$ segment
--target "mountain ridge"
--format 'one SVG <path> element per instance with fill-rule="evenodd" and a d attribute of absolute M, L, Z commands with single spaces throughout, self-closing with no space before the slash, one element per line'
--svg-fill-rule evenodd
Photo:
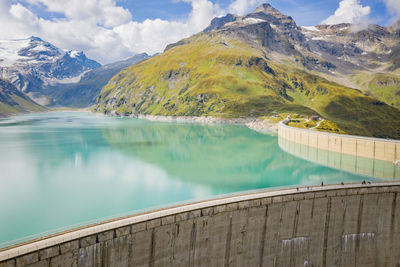
<path fill-rule="evenodd" d="M 344 131 L 351 134 L 380 137 L 400 138 L 400 111 L 395 100 L 380 94 L 384 87 L 392 86 L 392 92 L 400 91 L 396 86 L 396 78 L 386 82 L 387 75 L 398 75 L 394 72 L 385 72 L 385 68 L 392 67 L 390 59 L 394 62 L 399 58 L 396 52 L 398 37 L 387 29 L 377 26 L 355 32 L 350 25 L 321 25 L 313 27 L 299 27 L 291 17 L 281 13 L 269 5 L 263 5 L 253 12 L 243 16 L 232 16 L 214 19 L 206 30 L 168 46 L 165 52 L 153 58 L 127 68 L 112 78 L 102 90 L 94 110 L 108 114 L 134 116 L 138 114 L 180 116 L 257 117 L 263 117 L 282 112 L 294 112 L 305 115 L 320 115 L 337 124 Z M 368 75 L 379 68 L 384 74 L 377 83 L 380 87 L 370 91 L 358 79 L 360 75 Z"/>
<path fill-rule="evenodd" d="M 38 37 L 32 36 L 26 39 L 10 40 L 4 40 L 0 41 L 0 77 L 9 81 L 17 87 L 21 91 L 28 94 L 32 98 L 43 103 L 51 101 L 46 95 L 44 88 L 47 84 L 72 78 L 77 77 L 86 71 L 100 67 L 101 64 L 93 60 L 87 58 L 83 52 L 79 51 L 64 51 L 45 41 Z"/>
<path fill-rule="evenodd" d="M 151 57 L 146 53 L 142 53 L 120 61 L 104 65 L 98 68 L 90 70 L 82 74 L 78 82 L 72 83 L 61 83 L 50 85 L 46 87 L 47 94 L 54 99 L 54 105 L 59 106 L 76 107 L 81 108 L 90 106 L 94 104 L 103 86 L 107 84 L 109 80 L 123 69 L 141 61 Z"/>
<path fill-rule="evenodd" d="M 393 87 L 389 88 L 393 93 L 391 98 L 386 92 L 388 88 L 375 82 L 378 78 L 382 80 L 384 75 L 390 84 L 394 76 L 399 77 L 400 71 L 400 34 L 393 29 L 400 21 L 396 22 L 390 28 L 372 24 L 367 27 L 361 28 L 357 25 L 343 23 L 335 25 L 319 25 L 308 27 L 299 27 L 291 17 L 283 14 L 268 4 L 263 4 L 253 12 L 243 16 L 235 16 L 233 21 L 223 23 L 224 17 L 218 18 L 218 27 L 214 27 L 213 31 L 235 32 L 237 34 L 244 30 L 246 37 L 250 31 L 262 45 L 253 42 L 253 46 L 259 45 L 259 49 L 264 51 L 268 59 L 284 64 L 292 64 L 307 71 L 315 71 L 318 75 L 348 87 L 361 90 L 365 94 L 373 96 L 399 109 L 400 105 L 400 83 Z M 170 45 L 166 48 L 187 44 L 186 39 L 174 44 Z M 361 77 L 370 76 L 372 80 L 368 83 L 360 82 Z M 209 32 L 212 22 L 205 32 Z"/>
<path fill-rule="evenodd" d="M 12 115 L 20 113 L 37 112 L 45 111 L 47 109 L 30 100 L 30 98 L 20 91 L 12 84 L 5 80 L 0 78 L 0 117 Z"/>

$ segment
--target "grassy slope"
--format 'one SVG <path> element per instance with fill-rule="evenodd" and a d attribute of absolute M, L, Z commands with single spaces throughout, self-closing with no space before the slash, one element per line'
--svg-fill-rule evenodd
<path fill-rule="evenodd" d="M 231 39 L 223 35 L 213 34 L 200 34 L 190 38 L 190 43 L 175 47 L 158 56 L 128 68 L 116 75 L 102 90 L 96 110 L 105 113 L 127 114 L 136 113 L 158 115 L 213 116 L 228 117 L 257 117 L 284 112 L 295 112 L 306 115 L 321 115 L 334 122 L 347 133 L 364 135 L 396 138 L 400 138 L 400 111 L 387 105 L 383 105 L 377 100 L 364 96 L 361 92 L 347 88 L 287 65 L 282 65 L 265 60 L 263 53 L 236 39 Z"/>
<path fill-rule="evenodd" d="M 351 80 L 358 85 L 367 93 L 374 96 L 390 105 L 400 109 L 400 75 L 395 72 L 389 73 L 370 73 L 365 72 L 357 74 L 351 77 Z"/>
<path fill-rule="evenodd" d="M 33 112 L 38 112 L 46 110 L 45 108 L 32 101 L 31 99 L 24 94 L 20 92 L 12 85 L 4 80 L 0 79 L 0 117 L 12 115 L 20 113 Z"/>

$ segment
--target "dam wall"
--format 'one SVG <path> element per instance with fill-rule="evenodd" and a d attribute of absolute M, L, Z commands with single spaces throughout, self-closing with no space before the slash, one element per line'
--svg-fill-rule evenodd
<path fill-rule="evenodd" d="M 393 162 L 385 161 L 369 158 L 354 156 L 348 154 L 344 154 L 327 150 L 324 150 L 293 142 L 281 137 L 278 138 L 278 143 L 281 149 L 286 152 L 295 156 L 317 164 L 363 176 L 368 176 L 375 179 L 394 180 L 400 180 L 400 166 L 396 166 Z"/>
<path fill-rule="evenodd" d="M 293 142 L 304 145 L 324 150 L 360 157 L 373 159 L 392 162 L 392 163 L 400 160 L 400 141 L 394 140 L 388 140 L 384 139 L 355 136 L 327 133 L 291 127 L 281 123 L 278 127 L 278 136 Z"/>
<path fill-rule="evenodd" d="M 58 234 L 0 250 L 0 267 L 13 266 L 259 266 L 398 266 L 400 262 L 400 183 L 375 183 L 371 185 L 352 184 L 305 188 L 284 189 L 273 191 L 251 193 L 188 204 L 122 218 Z"/>

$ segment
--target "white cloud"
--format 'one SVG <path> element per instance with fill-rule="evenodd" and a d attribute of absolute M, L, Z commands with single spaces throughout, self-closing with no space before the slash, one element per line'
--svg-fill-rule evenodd
<path fill-rule="evenodd" d="M 233 2 L 232 2 L 229 7 L 228 9 L 229 13 L 235 14 L 238 15 L 243 15 L 247 13 L 257 6 L 265 2 L 265 0 L 237 0 Z"/>
<path fill-rule="evenodd" d="M 56 12 L 64 14 L 67 19 L 74 20 L 85 21 L 91 23 L 96 23 L 102 26 L 109 27 L 114 27 L 124 23 L 128 23 L 132 18 L 131 14 L 128 10 L 116 5 L 115 1 L 109 0 L 87 0 L 83 1 L 79 0 L 27 0 L 30 4 L 37 5 L 44 5 L 49 12 Z"/>
<path fill-rule="evenodd" d="M 385 3 L 388 10 L 393 16 L 391 20 L 392 23 L 400 19 L 400 1 L 398 0 L 384 0 Z"/>
<path fill-rule="evenodd" d="M 362 6 L 359 0 L 342 0 L 339 5 L 339 7 L 332 16 L 329 17 L 321 23 L 326 24 L 338 24 L 342 23 L 363 24 L 369 24 L 369 15 L 372 9 L 368 6 Z M 393 1 L 399 1 L 395 0 Z"/>
<path fill-rule="evenodd" d="M 390 12 L 394 13 L 398 16 L 400 16 L 400 1 L 398 0 L 385 0 L 385 3 L 389 11 Z"/>
<path fill-rule="evenodd" d="M 177 2 L 182 1 L 191 5 L 192 9 L 190 14 L 185 18 L 180 18 L 174 21 L 169 21 L 160 19 L 148 20 L 141 22 L 133 21 L 130 11 L 117 5 L 115 0 L 26 0 L 21 3 L 29 3 L 24 5 L 13 0 L 0 0 L 0 24 L 2 28 L 0 32 L 0 39 L 7 39 L 26 38 L 32 35 L 37 36 L 63 49 L 83 50 L 89 57 L 104 63 L 115 61 L 139 53 L 145 52 L 152 54 L 163 51 L 166 45 L 199 32 L 205 28 L 214 17 L 224 15 L 227 11 L 239 14 L 243 14 L 265 0 L 235 0 L 231 4 L 225 11 L 209 0 L 173 0 Z M 61 14 L 61 18 L 42 18 L 30 10 L 31 5 L 44 9 L 48 12 L 55 12 Z"/>

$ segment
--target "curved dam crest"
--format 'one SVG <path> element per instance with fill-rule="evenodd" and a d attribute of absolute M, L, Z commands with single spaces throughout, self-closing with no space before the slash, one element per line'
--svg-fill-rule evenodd
<path fill-rule="evenodd" d="M 309 188 L 289 189 L 268 192 L 252 193 L 189 204 L 119 219 L 19 245 L 0 251 L 0 266 L 163 266 L 167 265 L 180 266 L 363 266 L 396 266 L 400 261 L 400 183 L 377 183 L 371 185 L 349 184 Z"/>
<path fill-rule="evenodd" d="M 330 151 L 354 156 L 367 158 L 395 163 L 400 161 L 400 140 L 395 140 L 355 136 L 340 134 L 335 134 L 291 127 L 284 124 L 280 123 L 278 127 L 278 136 L 293 142 L 307 146 Z"/>

